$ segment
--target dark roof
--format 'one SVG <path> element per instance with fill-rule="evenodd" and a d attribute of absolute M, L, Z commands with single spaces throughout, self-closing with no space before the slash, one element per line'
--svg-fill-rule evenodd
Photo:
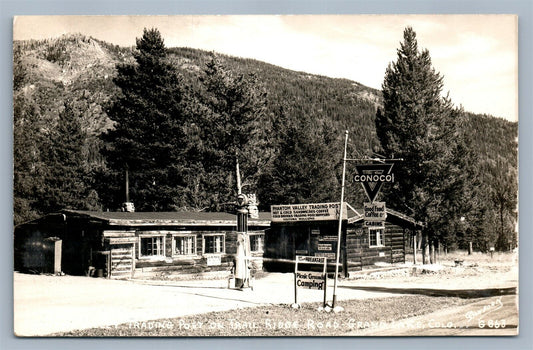
<path fill-rule="evenodd" d="M 61 215 L 80 217 L 102 221 L 110 225 L 120 226 L 147 226 L 151 225 L 164 226 L 174 226 L 178 225 L 189 226 L 236 226 L 236 214 L 221 212 L 106 212 L 75 210 L 69 210 L 65 209 L 58 213 L 51 213 L 46 216 L 24 224 L 16 225 L 19 226 L 33 224 L 42 220 L 48 220 L 53 217 L 59 216 L 62 222 Z M 271 212 L 259 212 L 259 217 L 256 219 L 248 218 L 249 226 L 257 226 L 266 227 L 270 226 L 271 220 Z M 353 223 L 358 222 L 364 219 L 364 209 L 348 206 L 347 215 L 348 219 L 348 223 Z M 391 209 L 386 208 L 387 214 L 412 224 L 418 227 L 424 227 L 423 223 L 415 221 L 413 218 Z"/>
<path fill-rule="evenodd" d="M 105 212 L 72 210 L 63 210 L 62 212 L 68 215 L 83 216 L 104 221 L 112 225 L 182 225 L 205 226 L 236 226 L 236 215 L 223 212 Z M 270 212 L 260 212 L 258 219 L 248 218 L 249 225 L 256 226 L 270 226 L 271 216 Z"/>

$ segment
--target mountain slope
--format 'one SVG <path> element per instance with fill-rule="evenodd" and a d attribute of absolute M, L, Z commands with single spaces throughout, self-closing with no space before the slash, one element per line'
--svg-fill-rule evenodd
<path fill-rule="evenodd" d="M 38 127 L 36 143 L 46 139 L 47 132 L 56 127 L 58 116 L 68 100 L 81 115 L 82 128 L 88 133 L 83 149 L 87 157 L 87 168 L 105 167 L 105 161 L 101 156 L 99 150 L 102 144 L 98 136 L 113 125 L 105 113 L 110 102 L 120 92 L 113 83 L 117 64 L 133 62 L 132 49 L 120 47 L 82 35 L 76 34 L 48 40 L 14 42 L 14 78 L 15 128 L 21 128 L 21 133 L 14 132 L 17 138 L 30 124 Z M 271 128 L 272 123 L 321 125 L 338 138 L 332 145 L 332 154 L 339 154 L 340 161 L 344 130 L 350 130 L 349 154 L 354 157 L 370 154 L 380 148 L 375 129 L 374 121 L 376 110 L 382 103 L 381 92 L 346 79 L 336 79 L 285 69 L 256 60 L 220 55 L 221 59 L 229 69 L 237 73 L 255 74 L 267 90 L 267 107 L 271 122 L 263 125 L 267 134 L 276 134 L 277 130 Z M 516 139 L 519 125 L 496 117 L 468 113 L 467 134 L 472 135 L 472 147 L 476 158 L 489 162 L 495 162 L 498 157 L 505 159 L 511 167 L 517 168 Z M 194 91 L 199 91 L 200 83 L 199 77 L 211 56 L 210 52 L 188 48 L 171 48 L 169 58 L 180 70 L 185 82 Z M 15 168 L 25 171 L 23 166 L 15 159 Z M 336 193 L 332 190 L 331 197 L 335 198 Z"/>

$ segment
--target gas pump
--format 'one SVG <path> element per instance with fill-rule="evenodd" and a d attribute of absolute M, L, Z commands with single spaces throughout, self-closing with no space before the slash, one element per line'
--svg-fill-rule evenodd
<path fill-rule="evenodd" d="M 243 194 L 239 194 L 237 198 L 237 247 L 234 266 L 235 284 L 235 288 L 239 289 L 252 287 L 250 281 L 250 244 L 248 232 L 248 200 L 247 196 Z"/>

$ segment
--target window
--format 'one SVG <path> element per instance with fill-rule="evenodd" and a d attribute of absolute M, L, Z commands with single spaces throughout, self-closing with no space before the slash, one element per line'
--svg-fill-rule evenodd
<path fill-rule="evenodd" d="M 185 256 L 196 255 L 196 235 L 190 234 L 183 234 L 181 235 L 177 235 L 173 236 L 172 253 L 173 256 Z"/>
<path fill-rule="evenodd" d="M 165 250 L 164 252 L 165 242 L 164 236 L 140 236 L 140 257 L 160 256 L 164 256 Z"/>
<path fill-rule="evenodd" d="M 262 252 L 263 250 L 263 246 L 264 236 L 261 234 L 253 234 L 251 235 L 250 236 L 250 250 L 253 252 Z"/>
<path fill-rule="evenodd" d="M 224 253 L 225 249 L 224 244 L 225 246 L 225 239 L 224 234 L 212 234 L 208 235 L 204 235 L 203 238 L 203 253 L 206 254 L 213 254 Z"/>
<path fill-rule="evenodd" d="M 369 246 L 372 247 L 376 247 L 383 246 L 383 242 L 384 230 L 383 228 L 370 228 L 369 231 Z"/>

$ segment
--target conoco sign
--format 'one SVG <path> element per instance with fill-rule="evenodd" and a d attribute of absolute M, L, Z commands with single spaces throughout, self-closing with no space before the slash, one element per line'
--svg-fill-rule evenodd
<path fill-rule="evenodd" d="M 394 164 L 365 164 L 363 165 L 356 165 L 355 168 L 357 174 L 353 177 L 354 182 L 358 182 L 362 184 L 365 191 L 370 201 L 374 202 L 375 199 L 380 190 L 383 183 L 394 183 L 394 174 L 390 172 Z"/>

